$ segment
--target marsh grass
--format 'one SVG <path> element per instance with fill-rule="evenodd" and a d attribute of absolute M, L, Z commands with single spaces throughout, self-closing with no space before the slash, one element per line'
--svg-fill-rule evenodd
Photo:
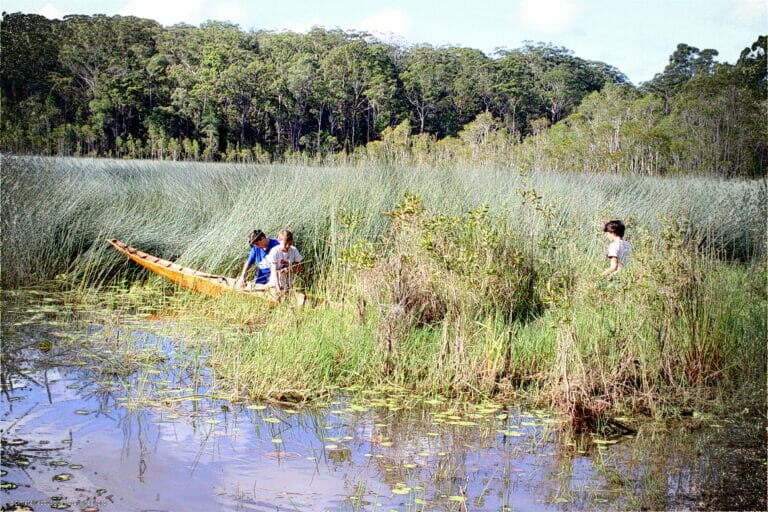
<path fill-rule="evenodd" d="M 765 219 L 768 200 L 765 182 L 602 175 L 519 174 L 507 169 L 276 166 L 2 157 L 2 284 L 5 289 L 46 282 L 57 276 L 59 286 L 77 288 L 85 297 L 93 290 L 115 289 L 116 301 L 184 316 L 191 325 L 201 316 L 221 334 L 205 337 L 211 365 L 234 397 L 303 401 L 321 396 L 340 386 L 395 387 L 417 393 L 479 399 L 520 394 L 557 406 L 589 423 L 609 411 L 629 410 L 653 415 L 674 412 L 764 378 L 766 323 Z M 247 234 L 256 227 L 270 234 L 290 228 L 307 263 L 298 285 L 331 300 L 338 306 L 298 312 L 284 305 L 273 309 L 233 299 L 215 301 L 182 293 L 118 255 L 103 239 L 115 237 L 150 253 L 210 272 L 236 276 L 247 251 Z M 602 223 L 612 218 L 624 218 L 635 250 L 631 265 L 615 280 L 598 279 L 605 262 Z"/>

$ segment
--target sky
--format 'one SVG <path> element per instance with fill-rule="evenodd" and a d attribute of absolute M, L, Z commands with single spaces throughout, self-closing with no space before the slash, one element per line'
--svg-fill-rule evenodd
<path fill-rule="evenodd" d="M 768 0 L 389 0 L 382 2 L 357 0 L 0 0 L 1 11 L 40 14 L 52 19 L 71 14 L 132 15 L 155 20 L 166 26 L 181 23 L 198 25 L 208 20 L 226 21 L 237 24 L 242 30 L 264 30 L 304 32 L 314 26 L 336 29 L 367 31 L 387 42 L 408 45 L 458 46 L 478 49 L 491 57 L 498 48 L 518 49 L 528 41 L 549 43 L 569 49 L 579 58 L 604 62 L 619 69 L 636 85 L 648 80 L 664 69 L 677 45 L 683 43 L 702 49 L 711 48 L 719 51 L 718 61 L 735 63 L 742 49 L 752 44 L 760 34 L 768 34 Z"/>

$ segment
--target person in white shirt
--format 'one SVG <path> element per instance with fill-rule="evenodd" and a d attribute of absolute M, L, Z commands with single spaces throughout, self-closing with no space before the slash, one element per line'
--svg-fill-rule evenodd
<path fill-rule="evenodd" d="M 606 255 L 609 260 L 609 267 L 604 271 L 602 275 L 608 277 L 613 275 L 618 272 L 621 268 L 628 264 L 632 249 L 631 244 L 623 239 L 625 227 L 621 220 L 613 220 L 606 223 L 603 230 L 609 242 Z"/>
<path fill-rule="evenodd" d="M 265 258 L 270 267 L 270 274 L 268 286 L 272 288 L 279 293 L 285 292 L 292 286 L 295 273 L 301 270 L 301 266 L 302 256 L 297 248 L 293 244 L 293 234 L 287 230 L 282 230 L 279 234 L 277 239 L 279 244 L 271 249 Z"/>

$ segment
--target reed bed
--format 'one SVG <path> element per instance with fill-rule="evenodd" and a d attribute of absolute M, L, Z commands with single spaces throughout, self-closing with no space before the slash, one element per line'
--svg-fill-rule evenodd
<path fill-rule="evenodd" d="M 756 181 L 576 174 L 523 174 L 503 168 L 316 167 L 8 157 L 2 157 L 2 288 L 32 286 L 55 278 L 86 290 L 136 282 L 147 275 L 111 250 L 103 239 L 118 238 L 145 251 L 209 272 L 236 276 L 247 252 L 247 234 L 255 227 L 273 235 L 283 228 L 291 229 L 308 264 L 300 285 L 342 306 L 297 314 L 285 306 L 256 315 L 228 305 L 212 315 L 222 322 L 252 326 L 210 344 L 211 364 L 235 396 L 306 400 L 341 386 L 392 386 L 420 393 L 477 398 L 520 394 L 556 405 L 588 422 L 616 410 L 661 414 L 684 409 L 765 380 L 766 324 L 766 182 Z M 598 279 L 604 263 L 601 225 L 612 218 L 623 218 L 635 250 L 631 267 L 615 280 Z"/>

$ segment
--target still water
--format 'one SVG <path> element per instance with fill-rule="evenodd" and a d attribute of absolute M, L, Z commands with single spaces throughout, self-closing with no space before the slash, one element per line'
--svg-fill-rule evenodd
<path fill-rule="evenodd" d="M 205 354 L 189 347 L 174 323 L 123 318 L 111 326 L 62 321 L 57 300 L 39 295 L 35 301 L 3 301 L 2 432 L 2 510 L 155 511 L 448 511 L 765 509 L 765 422 L 747 409 L 743 417 L 725 419 L 700 415 L 674 428 L 640 428 L 637 435 L 611 438 L 569 434 L 555 413 L 509 404 L 481 404 L 462 407 L 436 400 L 416 402 L 395 391 L 386 396 L 339 391 L 335 399 L 308 407 L 260 403 L 232 404 L 216 394 L 223 386 L 206 369 Z"/>

